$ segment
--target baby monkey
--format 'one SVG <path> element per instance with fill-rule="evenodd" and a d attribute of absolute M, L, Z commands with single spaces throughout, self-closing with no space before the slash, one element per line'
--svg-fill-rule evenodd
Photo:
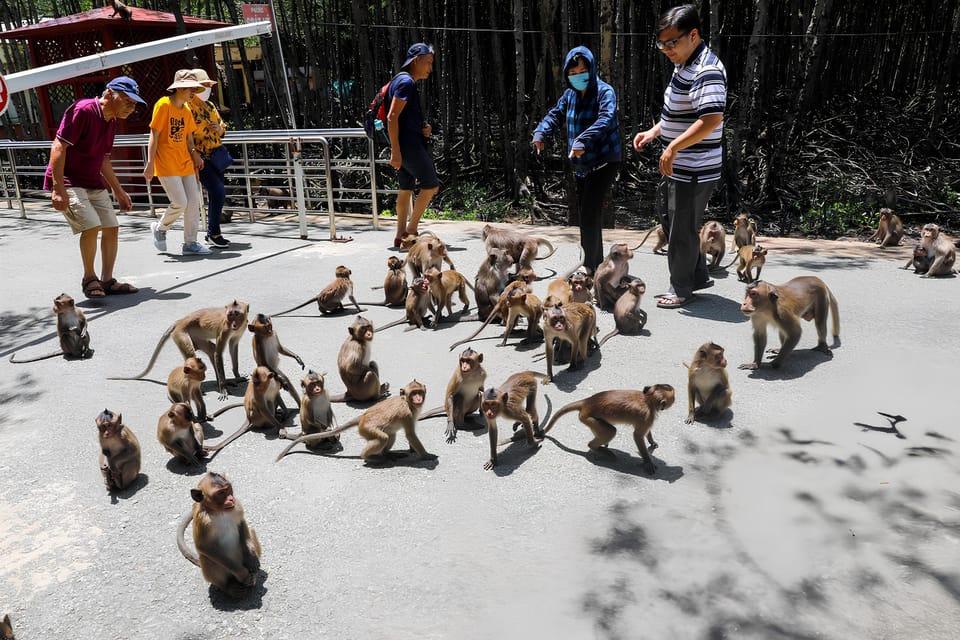
<path fill-rule="evenodd" d="M 724 356 L 724 348 L 712 342 L 707 342 L 700 346 L 688 368 L 688 414 L 684 422 L 690 425 L 695 419 L 695 404 L 699 403 L 699 413 L 704 416 L 719 413 L 726 410 L 731 404 L 732 393 L 730 389 L 728 375 L 726 370 L 727 362 Z"/>

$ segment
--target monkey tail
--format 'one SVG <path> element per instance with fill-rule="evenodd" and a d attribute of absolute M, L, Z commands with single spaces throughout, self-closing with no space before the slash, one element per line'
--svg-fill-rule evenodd
<path fill-rule="evenodd" d="M 829 301 L 832 318 L 832 331 L 835 345 L 838 345 L 840 341 L 839 334 L 840 336 L 840 321 L 837 301 L 834 295 L 828 289 Z"/>
<path fill-rule="evenodd" d="M 440 406 L 429 410 L 423 413 L 419 416 L 418 421 L 446 415 L 446 410 L 444 406 Z"/>
<path fill-rule="evenodd" d="M 292 448 L 301 443 L 313 442 L 334 436 L 342 432 L 359 424 L 359 417 L 351 420 L 338 428 L 332 430 L 309 434 L 300 436 L 285 448 L 276 458 L 274 462 L 278 462 L 290 452 Z"/>
<path fill-rule="evenodd" d="M 192 510 L 186 513 L 181 519 L 178 525 L 177 532 L 177 545 L 182 555 L 190 562 L 199 567 L 200 565 L 198 555 L 188 548 L 184 539 L 185 531 L 188 525 L 192 522 L 193 515 Z"/>
<path fill-rule="evenodd" d="M 137 375 L 130 377 L 108 377 L 107 380 L 134 380 L 141 379 L 147 375 L 153 367 L 164 345 L 171 335 L 176 325 L 172 325 L 166 329 L 166 330 L 159 340 L 151 357 L 145 369 Z"/>
<path fill-rule="evenodd" d="M 734 249 L 733 258 L 728 264 L 724 265 L 719 265 L 721 266 L 718 268 L 727 269 L 735 263 L 739 258 L 738 249 Z"/>
<path fill-rule="evenodd" d="M 232 409 L 244 406 L 243 402 L 239 402 L 235 403 L 229 404 L 219 409 L 210 416 L 210 418 L 215 418 L 224 413 Z"/>
<path fill-rule="evenodd" d="M 538 238 L 538 251 L 540 246 L 545 246 L 549 249 L 549 253 L 543 256 L 537 255 L 536 260 L 542 260 L 550 257 L 556 252 L 556 248 L 545 238 Z"/>
<path fill-rule="evenodd" d="M 271 318 L 283 315 L 302 308 L 308 305 L 317 301 L 317 297 L 316 296 L 292 308 L 286 310 L 279 313 L 272 314 Z"/>
<path fill-rule="evenodd" d="M 578 401 L 576 402 L 570 403 L 560 408 L 554 416 L 550 420 L 542 432 L 545 434 L 549 432 L 560 417 L 566 414 L 581 408 L 582 401 Z"/>
<path fill-rule="evenodd" d="M 604 336 L 598 343 L 597 348 L 600 349 L 605 343 L 609 339 L 619 334 L 619 329 L 614 329 Z"/>
<path fill-rule="evenodd" d="M 219 444 L 210 446 L 204 445 L 203 450 L 209 453 L 217 453 L 223 449 L 232 442 L 251 430 L 253 426 L 249 419 L 245 419 L 243 424 L 236 432 L 229 436 Z"/>
<path fill-rule="evenodd" d="M 49 354 L 21 360 L 15 360 L 16 352 L 12 354 L 9 359 L 9 363 L 27 363 L 34 362 L 55 357 L 60 355 L 64 355 L 63 350 L 55 352 Z"/>
<path fill-rule="evenodd" d="M 652 233 L 656 230 L 659 224 L 653 227 L 649 230 L 647 232 L 639 244 L 632 248 L 631 250 L 636 250 L 640 248 L 646 241 Z"/>
<path fill-rule="evenodd" d="M 497 314 L 498 311 L 502 311 L 502 306 L 499 301 L 498 301 L 491 312 L 481 326 L 469 337 L 454 343 L 449 347 L 449 351 L 451 351 L 458 346 L 470 341 L 474 339 L 493 319 Z"/>

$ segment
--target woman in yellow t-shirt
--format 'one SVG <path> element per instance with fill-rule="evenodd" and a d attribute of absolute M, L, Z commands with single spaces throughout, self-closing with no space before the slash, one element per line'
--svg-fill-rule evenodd
<path fill-rule="evenodd" d="M 227 130 L 214 103 L 210 100 L 212 89 L 217 82 L 211 79 L 203 68 L 193 70 L 199 82 L 204 86 L 204 90 L 194 94 L 189 106 L 194 116 L 197 127 L 194 136 L 196 147 L 204 159 L 208 159 L 214 151 L 222 146 L 222 139 Z M 213 163 L 205 161 L 199 175 L 200 181 L 207 191 L 207 223 L 206 242 L 214 247 L 223 248 L 228 247 L 230 243 L 222 234 L 220 226 L 222 210 L 225 200 L 225 190 L 224 175 Z"/>
<path fill-rule="evenodd" d="M 183 215 L 183 254 L 210 254 L 211 250 L 197 242 L 199 215 L 200 191 L 195 172 L 203 167 L 203 160 L 194 143 L 193 136 L 196 125 L 188 104 L 194 94 L 204 88 L 192 70 L 182 69 L 176 72 L 174 83 L 166 89 L 171 94 L 158 100 L 154 106 L 147 153 L 147 162 L 143 174 L 148 183 L 153 176 L 157 176 L 169 200 L 169 205 L 162 220 L 150 224 L 155 247 L 162 252 L 166 252 L 166 231 Z"/>

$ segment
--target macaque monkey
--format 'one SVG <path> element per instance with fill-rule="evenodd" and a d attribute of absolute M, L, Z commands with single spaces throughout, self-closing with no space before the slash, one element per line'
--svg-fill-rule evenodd
<path fill-rule="evenodd" d="M 436 308 L 436 320 L 434 324 L 435 329 L 442 317 L 442 311 L 445 306 L 449 317 L 452 315 L 452 300 L 454 293 L 458 293 L 459 298 L 463 305 L 462 313 L 469 309 L 469 301 L 466 291 L 468 287 L 473 291 L 473 287 L 462 274 L 452 269 L 442 272 L 434 266 L 424 271 L 424 278 L 428 281 L 430 293 L 433 298 Z"/>
<path fill-rule="evenodd" d="M 334 402 L 350 400 L 362 402 L 376 399 L 389 393 L 389 383 L 380 384 L 378 364 L 371 359 L 371 343 L 374 336 L 374 324 L 359 315 L 348 329 L 349 337 L 342 345 L 337 358 L 339 374 L 348 391 L 342 396 L 330 400 Z"/>
<path fill-rule="evenodd" d="M 407 282 L 406 273 L 404 270 L 404 262 L 395 256 L 391 256 L 387 261 L 388 271 L 383 284 L 384 294 L 384 304 L 388 306 L 402 305 L 405 301 L 407 290 Z"/>
<path fill-rule="evenodd" d="M 173 369 L 169 375 L 167 381 L 168 398 L 175 403 L 188 403 L 192 402 L 195 409 L 195 414 L 201 422 L 211 419 L 207 414 L 202 392 L 201 385 L 205 378 L 206 365 L 198 357 L 194 356 L 186 359 L 183 364 Z"/>
<path fill-rule="evenodd" d="M 888 208 L 880 208 L 878 228 L 867 240 L 869 242 L 874 240 L 883 248 L 899 245 L 904 235 L 904 230 L 902 222 L 898 216 L 894 214 L 892 210 Z"/>
<path fill-rule="evenodd" d="M 481 262 L 474 283 L 474 289 L 478 310 L 478 317 L 482 320 L 488 320 L 502 292 L 510 282 L 510 276 L 508 272 L 514 263 L 513 259 L 505 250 L 493 249 L 488 252 L 487 258 Z"/>
<path fill-rule="evenodd" d="M 141 448 L 138 440 L 131 430 L 122 423 L 122 414 L 116 414 L 105 408 L 96 418 L 95 422 L 99 431 L 99 441 L 101 453 L 99 459 L 99 464 L 106 488 L 110 491 L 122 490 L 130 486 L 139 475 L 141 463 Z"/>
<path fill-rule="evenodd" d="M 594 280 L 587 272 L 586 268 L 582 268 L 574 271 L 567 279 L 571 289 L 571 302 L 587 303 L 592 301 L 592 294 L 591 292 L 594 287 Z"/>
<path fill-rule="evenodd" d="M 130 21 L 132 17 L 132 11 L 128 6 L 118 0 L 107 0 L 104 4 L 104 6 L 113 8 L 113 12 L 110 17 L 119 17 L 124 20 Z"/>
<path fill-rule="evenodd" d="M 479 407 L 487 423 L 490 451 L 490 457 L 484 465 L 484 470 L 490 470 L 497 465 L 498 428 L 496 420 L 501 414 L 523 426 L 528 445 L 534 447 L 538 446 L 543 436 L 539 423 L 539 418 L 536 406 L 537 386 L 537 377 L 543 378 L 542 374 L 526 371 L 513 374 L 498 388 L 487 388 Z"/>
<path fill-rule="evenodd" d="M 288 189 L 280 187 L 260 185 L 257 191 L 257 195 L 265 197 L 265 203 L 268 209 L 289 209 L 292 205 L 291 194 Z"/>
<path fill-rule="evenodd" d="M 802 276 L 794 278 L 783 285 L 773 285 L 762 281 L 748 285 L 745 299 L 740 310 L 750 318 L 753 326 L 754 360 L 750 363 L 741 364 L 738 368 L 753 370 L 761 367 L 767 340 L 767 326 L 772 323 L 778 330 L 781 341 L 781 348 L 775 351 L 776 355 L 770 364 L 777 369 L 798 343 L 802 332 L 800 320 L 814 320 L 818 335 L 816 350 L 828 355 L 832 353 L 826 342 L 828 309 L 833 316 L 832 333 L 835 347 L 840 345 L 838 305 L 835 297 L 822 280 L 814 276 Z"/>
<path fill-rule="evenodd" d="M 324 315 L 341 312 L 345 309 L 342 302 L 347 297 L 359 313 L 365 310 L 360 308 L 353 294 L 354 286 L 350 278 L 352 271 L 344 265 L 338 265 L 335 270 L 335 279 L 326 286 L 314 297 L 294 307 L 273 315 L 274 317 L 286 314 L 304 307 L 316 301 L 320 313 Z"/>
<path fill-rule="evenodd" d="M 504 250 L 512 257 L 518 271 L 522 268 L 531 268 L 534 260 L 540 260 L 548 258 L 554 254 L 556 250 L 547 239 L 512 230 L 495 227 L 487 223 L 482 230 L 482 236 L 487 252 L 495 248 Z M 548 247 L 549 253 L 543 256 L 537 256 L 540 246 Z"/>
<path fill-rule="evenodd" d="M 915 248 L 914 255 L 904 268 L 914 265 L 916 273 L 922 273 L 921 277 L 943 276 L 955 273 L 954 266 L 956 259 L 956 249 L 953 243 L 942 234 L 938 225 L 929 222 L 922 228 L 920 244 Z M 922 250 L 922 261 L 930 263 L 924 273 L 917 269 L 917 259 Z"/>
<path fill-rule="evenodd" d="M 208 471 L 201 479 L 196 489 L 191 490 L 191 496 L 194 501 L 193 509 L 180 522 L 177 534 L 178 547 L 185 558 L 201 568 L 203 578 L 231 597 L 237 599 L 245 597 L 256 584 L 260 569 L 261 548 L 255 530 L 247 525 L 241 504 L 234 496 L 232 486 L 224 475 Z M 192 519 L 193 525 L 193 537 L 196 554 L 188 549 L 184 540 L 184 531 Z"/>
<path fill-rule="evenodd" d="M 501 296 L 501 301 L 505 306 L 506 314 L 506 326 L 500 346 L 506 346 L 507 339 L 513 332 L 520 316 L 525 317 L 527 324 L 527 333 L 522 343 L 531 343 L 537 339 L 537 330 L 542 314 L 542 304 L 539 298 L 532 293 L 516 290 Z"/>
<path fill-rule="evenodd" d="M 768 250 L 760 245 L 743 245 L 738 251 L 737 257 L 738 265 L 736 271 L 739 280 L 748 283 L 754 282 L 759 280 L 760 274 L 765 263 L 765 258 Z M 755 267 L 756 273 L 752 274 Z"/>
<path fill-rule="evenodd" d="M 582 368 L 587 357 L 589 341 L 596 334 L 596 314 L 592 306 L 584 303 L 570 303 L 562 305 L 543 308 L 543 328 L 547 366 L 547 375 L 544 382 L 548 383 L 553 379 L 554 338 L 571 344 L 570 371 Z"/>
<path fill-rule="evenodd" d="M 727 362 L 724 356 L 724 348 L 712 342 L 706 342 L 697 350 L 688 369 L 688 414 L 684 422 L 690 425 L 695 419 L 695 404 L 699 403 L 699 413 L 704 416 L 719 413 L 730 407 L 732 394 L 726 369 Z"/>
<path fill-rule="evenodd" d="M 87 328 L 86 318 L 82 311 L 75 306 L 74 299 L 66 293 L 62 293 L 54 299 L 53 310 L 57 316 L 57 332 L 60 345 L 60 351 L 23 360 L 14 360 L 16 353 L 12 354 L 9 360 L 12 363 L 29 363 L 62 355 L 67 358 L 76 358 L 83 359 L 88 358 L 94 353 L 89 347 L 90 337 Z"/>
<path fill-rule="evenodd" d="M 594 278 L 596 303 L 602 309 L 611 310 L 614 306 L 622 291 L 621 280 L 628 275 L 628 261 L 633 258 L 633 251 L 625 244 L 613 244 L 606 258 L 598 265 Z"/>
<path fill-rule="evenodd" d="M 708 267 L 710 270 L 718 268 L 724 256 L 726 248 L 726 233 L 723 227 L 718 221 L 713 220 L 705 223 L 702 227 L 700 233 L 700 252 L 705 256 L 709 255 L 713 258 Z"/>
<path fill-rule="evenodd" d="M 444 261 L 448 264 L 450 269 L 456 269 L 448 254 L 446 244 L 435 236 L 418 236 L 414 243 L 410 246 L 405 263 L 410 269 L 412 278 L 422 277 L 424 272 L 431 267 L 435 267 L 440 270 Z"/>
<path fill-rule="evenodd" d="M 590 450 L 597 453 L 602 451 L 613 457 L 607 446 L 616 434 L 615 423 L 632 425 L 634 429 L 634 440 L 643 460 L 643 470 L 652 475 L 657 469 L 648 452 L 658 447 L 651 434 L 653 423 L 658 414 L 672 406 L 675 400 L 675 389 L 667 383 L 643 387 L 642 391 L 632 390 L 612 390 L 601 392 L 582 400 L 568 404 L 559 409 L 544 429 L 544 434 L 548 433 L 563 415 L 576 410 L 580 421 L 593 432 L 594 438 L 587 444 Z M 651 444 L 648 450 L 647 441 Z"/>
<path fill-rule="evenodd" d="M 480 405 L 486 373 L 482 365 L 484 355 L 475 351 L 468 347 L 459 356 L 458 365 L 450 379 L 446 388 L 444 406 L 428 411 L 420 416 L 420 420 L 443 415 L 447 415 L 447 426 L 445 434 L 447 443 L 456 441 L 457 429 L 466 427 L 466 415 L 477 411 Z"/>
<path fill-rule="evenodd" d="M 424 230 L 417 233 L 406 233 L 401 237 L 400 249 L 403 251 L 408 251 L 416 243 L 418 238 L 422 236 L 424 237 L 439 238 L 436 234 L 428 230 Z"/>
<path fill-rule="evenodd" d="M 279 461 L 298 443 L 308 443 L 335 436 L 340 433 L 355 426 L 359 426 L 358 433 L 368 442 L 361 453 L 362 460 L 375 464 L 385 462 L 392 454 L 391 450 L 394 444 L 397 432 L 402 429 L 410 446 L 417 454 L 419 460 L 434 460 L 438 457 L 427 452 L 415 432 L 416 422 L 425 401 L 426 387 L 420 382 L 413 380 L 401 389 L 398 397 L 385 399 L 367 410 L 357 418 L 334 430 L 302 436 L 289 445 L 275 460 Z"/>
<path fill-rule="evenodd" d="M 474 339 L 494 320 L 499 317 L 507 320 L 509 326 L 509 311 L 512 307 L 515 311 L 514 325 L 519 315 L 523 315 L 529 319 L 535 315 L 538 319 L 542 309 L 542 304 L 536 296 L 528 292 L 529 288 L 523 280 L 516 280 L 508 285 L 506 289 L 499 295 L 496 303 L 479 328 L 471 335 L 450 345 L 449 350 L 451 351 L 458 346 Z M 504 334 L 501 346 L 505 345 L 506 340 L 512 331 L 511 327 Z M 533 329 L 528 326 L 528 340 L 531 336 Z M 536 308 L 540 309 L 539 314 Z"/>
<path fill-rule="evenodd" d="M 556 300 L 563 304 L 571 301 L 572 289 L 567 279 L 562 278 L 560 279 L 556 279 L 551 281 L 548 286 L 546 299 Z"/>
<path fill-rule="evenodd" d="M 271 428 L 278 431 L 282 428 L 281 419 L 286 420 L 286 410 L 279 396 L 281 385 L 275 373 L 265 366 L 258 366 L 252 371 L 246 390 L 243 403 L 245 411 L 245 420 L 239 429 L 216 445 L 204 446 L 204 450 L 212 453 L 219 452 L 232 442 L 252 429 L 259 428 Z M 278 419 L 278 413 L 283 417 Z"/>
<path fill-rule="evenodd" d="M 933 259 L 927 249 L 918 242 L 914 247 L 913 256 L 902 269 L 907 269 L 913 265 L 916 274 L 926 274 L 933 262 Z"/>
<path fill-rule="evenodd" d="M 415 277 L 408 290 L 405 303 L 405 314 L 404 318 L 396 320 L 380 327 L 379 332 L 403 324 L 411 324 L 410 330 L 414 327 L 422 329 L 432 325 L 436 325 L 437 320 L 432 317 L 431 313 L 439 313 L 433 306 L 433 300 L 430 293 L 430 281 L 424 277 Z"/>
<path fill-rule="evenodd" d="M 743 246 L 756 244 L 756 230 L 754 221 L 745 214 L 739 214 L 734 221 L 734 230 L 733 237 L 735 246 L 731 248 L 731 251 L 737 251 Z"/>
<path fill-rule="evenodd" d="M 300 406 L 300 417 L 301 431 L 299 435 L 305 435 L 323 432 L 331 428 L 338 426 L 332 410 L 330 398 L 325 388 L 325 375 L 309 370 L 301 382 L 304 393 Z M 331 450 L 339 441 L 339 436 L 309 443 L 306 448 L 313 450 Z M 279 437 L 285 439 L 294 439 L 299 436 L 294 436 L 284 429 L 280 429 Z"/>
<path fill-rule="evenodd" d="M 668 243 L 667 235 L 662 224 L 658 224 L 649 230 L 648 230 L 644 237 L 638 245 L 632 248 L 635 251 L 646 242 L 647 238 L 653 233 L 656 232 L 656 244 L 653 250 L 653 253 L 658 255 L 667 253 L 664 248 Z"/>
<path fill-rule="evenodd" d="M 11 622 L 9 616 L 5 614 L 2 621 L 0 621 L 0 640 L 15 640 L 15 638 Z"/>
<path fill-rule="evenodd" d="M 639 307 L 642 297 L 646 290 L 644 282 L 638 278 L 628 278 L 625 292 L 618 298 L 613 311 L 616 328 L 601 339 L 598 344 L 598 348 L 603 346 L 607 340 L 616 335 L 640 335 L 647 321 L 647 313 Z"/>
<path fill-rule="evenodd" d="M 229 345 L 235 381 L 239 382 L 245 379 L 239 374 L 238 361 L 238 343 L 246 328 L 249 304 L 235 300 L 222 308 L 209 308 L 198 310 L 179 320 L 168 328 L 161 337 L 145 369 L 140 373 L 131 377 L 112 377 L 107 379 L 116 380 L 132 380 L 141 379 L 148 374 L 154 365 L 161 350 L 168 338 L 172 338 L 185 360 L 196 355 L 196 349 L 203 351 L 214 364 L 221 401 L 227 397 L 227 385 L 224 370 L 223 351 Z"/>
<path fill-rule="evenodd" d="M 254 359 L 257 366 L 265 366 L 275 373 L 280 384 L 293 398 L 296 404 L 300 405 L 300 397 L 290 380 L 283 374 L 279 367 L 279 358 L 281 354 L 294 359 L 303 369 L 304 363 L 300 356 L 282 346 L 273 328 L 271 319 L 263 314 L 258 314 L 252 323 L 248 325 L 248 330 L 253 333 L 252 344 Z"/>
<path fill-rule="evenodd" d="M 170 454 L 190 464 L 195 464 L 199 465 L 206 456 L 206 452 L 203 447 L 204 437 L 202 426 L 191 411 L 190 405 L 186 402 L 175 402 L 166 412 L 159 417 L 157 427 L 157 439 Z"/>

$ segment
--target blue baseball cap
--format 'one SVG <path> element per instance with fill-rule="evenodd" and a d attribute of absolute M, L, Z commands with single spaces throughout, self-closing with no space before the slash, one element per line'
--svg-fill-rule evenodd
<path fill-rule="evenodd" d="M 140 104 L 146 104 L 145 100 L 139 95 L 140 90 L 138 84 L 131 78 L 127 76 L 120 76 L 110 81 L 107 85 L 109 89 L 122 92 L 123 93 Z"/>
<path fill-rule="evenodd" d="M 405 61 L 401 66 L 402 69 L 408 66 L 413 60 L 419 56 L 429 54 L 433 54 L 434 50 L 432 46 L 424 43 L 415 43 L 407 51 L 406 55 L 407 57 Z"/>

